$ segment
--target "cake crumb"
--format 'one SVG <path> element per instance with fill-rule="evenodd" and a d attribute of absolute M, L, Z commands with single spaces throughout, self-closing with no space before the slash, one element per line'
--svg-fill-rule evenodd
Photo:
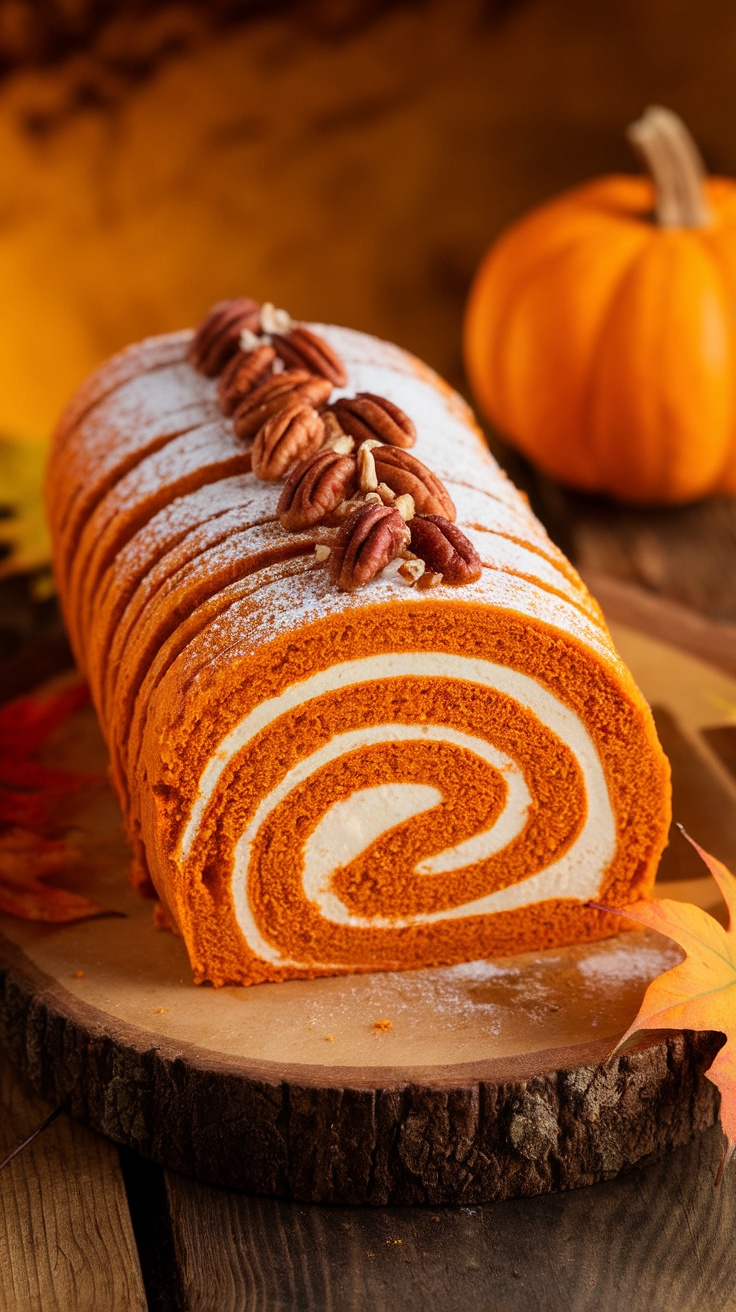
<path fill-rule="evenodd" d="M 375 1021 L 374 1022 L 372 1027 L 375 1032 L 389 1032 L 393 1027 L 393 1023 L 390 1019 L 382 1018 Z"/>
<path fill-rule="evenodd" d="M 158 931 L 169 931 L 179 936 L 178 928 L 167 910 L 160 901 L 157 901 L 153 908 L 152 917 L 153 927 Z"/>
<path fill-rule="evenodd" d="M 331 1034 L 326 1036 L 326 1040 L 325 1041 L 329 1042 L 333 1042 L 335 1037 Z"/>
<path fill-rule="evenodd" d="M 166 1008 L 162 1007 L 158 1007 L 155 1011 L 155 1014 L 158 1015 L 164 1014 L 166 1012 Z"/>

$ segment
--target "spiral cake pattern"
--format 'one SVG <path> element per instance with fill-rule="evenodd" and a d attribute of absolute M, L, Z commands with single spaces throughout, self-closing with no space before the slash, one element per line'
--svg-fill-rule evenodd
<path fill-rule="evenodd" d="M 600 937 L 619 927 L 588 902 L 622 904 L 649 893 L 668 826 L 668 771 L 645 703 L 615 652 L 596 603 L 488 453 L 464 402 L 427 368 L 397 348 L 349 330 L 314 326 L 344 363 L 348 383 L 335 394 L 380 393 L 413 418 L 417 456 L 442 480 L 457 510 L 457 524 L 481 557 L 481 577 L 466 586 L 419 589 L 392 563 L 364 588 L 341 592 L 330 578 L 328 558 L 337 530 L 328 523 L 287 534 L 276 516 L 281 487 L 255 478 L 248 444 L 215 406 L 217 379 L 202 378 L 187 362 L 188 334 L 143 343 L 103 366 L 61 420 L 47 481 L 59 589 L 77 656 L 89 678 L 136 855 L 185 939 L 196 977 L 219 984 L 446 963 Z"/>

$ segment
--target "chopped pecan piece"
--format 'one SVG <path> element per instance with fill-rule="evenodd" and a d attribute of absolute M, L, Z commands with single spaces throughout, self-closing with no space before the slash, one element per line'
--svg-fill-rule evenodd
<path fill-rule="evenodd" d="M 364 492 L 371 492 L 376 490 L 378 486 L 378 480 L 370 442 L 359 446 L 357 453 L 357 465 L 360 490 Z"/>
<path fill-rule="evenodd" d="M 411 522 L 411 551 L 424 561 L 428 571 L 441 574 L 445 583 L 455 585 L 473 582 L 481 576 L 482 564 L 479 555 L 470 541 L 455 524 L 438 515 L 416 516 Z"/>
<path fill-rule="evenodd" d="M 261 308 L 260 323 L 262 332 L 269 334 L 276 333 L 286 333 L 292 329 L 292 320 L 290 315 L 286 310 L 277 308 L 270 302 L 265 302 Z"/>
<path fill-rule="evenodd" d="M 342 591 L 352 591 L 374 579 L 381 570 L 399 555 L 407 540 L 407 527 L 398 512 L 392 508 L 376 503 L 370 503 L 361 507 L 343 522 L 337 534 L 330 559 L 331 577 Z"/>
<path fill-rule="evenodd" d="M 347 382 L 347 376 L 341 359 L 324 340 L 303 326 L 294 326 L 287 334 L 277 333 L 272 336 L 271 340 L 279 356 L 288 367 L 306 369 L 311 373 L 328 379 L 334 386 L 343 387 Z"/>
<path fill-rule="evenodd" d="M 328 410 L 323 413 L 323 418 L 325 433 L 325 446 L 344 454 L 352 452 L 355 445 L 354 440 L 342 430 L 334 414 Z"/>
<path fill-rule="evenodd" d="M 249 298 L 238 298 L 216 303 L 209 311 L 196 329 L 189 349 L 188 360 L 197 370 L 209 377 L 215 377 L 240 347 L 240 334 L 245 330 L 258 330 L 260 321 L 260 307 L 257 302 Z"/>
<path fill-rule="evenodd" d="M 394 499 L 393 504 L 394 508 L 400 513 L 405 522 L 412 520 L 416 513 L 414 500 L 411 494 L 402 494 Z"/>
<path fill-rule="evenodd" d="M 296 463 L 318 449 L 323 441 L 323 423 L 317 411 L 311 405 L 296 402 L 272 415 L 258 432 L 251 453 L 252 469 L 258 478 L 268 481 L 277 481 Z"/>
<path fill-rule="evenodd" d="M 426 570 L 425 562 L 416 557 L 405 560 L 398 570 L 399 575 L 410 585 L 416 584 L 423 576 Z"/>
<path fill-rule="evenodd" d="M 396 496 L 408 494 L 413 498 L 417 515 L 440 515 L 449 520 L 454 520 L 456 516 L 454 504 L 440 479 L 426 466 L 408 451 L 390 446 L 378 446 L 371 450 L 379 483 L 387 485 Z"/>
<path fill-rule="evenodd" d="M 311 375 L 304 370 L 286 371 L 271 376 L 246 396 L 235 412 L 233 420 L 236 433 L 241 439 L 253 438 L 267 420 L 284 408 L 296 403 L 307 404 L 318 410 L 324 405 L 331 391 L 331 386 L 326 379 Z"/>
<path fill-rule="evenodd" d="M 338 399 L 330 408 L 335 413 L 342 428 L 359 442 L 374 439 L 395 447 L 408 448 L 414 445 L 416 438 L 416 431 L 413 421 L 396 405 L 387 399 L 372 393 L 362 392 L 351 398 L 347 397 Z"/>
<path fill-rule="evenodd" d="M 306 458 L 290 472 L 284 485 L 277 507 L 277 514 L 283 527 L 291 532 L 308 528 L 328 518 L 343 501 L 350 498 L 357 487 L 357 467 L 355 457 L 341 454 L 329 449 L 323 449 Z"/>
<path fill-rule="evenodd" d="M 259 386 L 271 373 L 276 354 L 272 346 L 261 342 L 252 350 L 239 350 L 232 358 L 221 375 L 218 384 L 218 400 L 224 414 L 230 415 L 237 409 L 247 395 Z"/>
<path fill-rule="evenodd" d="M 369 496 L 362 497 L 358 494 L 354 494 L 352 498 L 346 499 L 337 506 L 330 516 L 329 521 L 332 526 L 340 525 L 348 518 L 369 501 Z M 376 496 L 375 501 L 381 500 Z"/>

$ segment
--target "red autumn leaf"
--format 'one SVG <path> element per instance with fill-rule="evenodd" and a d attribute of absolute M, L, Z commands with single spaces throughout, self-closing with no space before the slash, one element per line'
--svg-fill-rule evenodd
<path fill-rule="evenodd" d="M 93 776 L 48 767 L 34 758 L 53 731 L 90 698 L 85 683 L 78 682 L 62 690 L 42 697 L 34 695 L 20 697 L 0 708 L 0 825 L 22 826 L 36 833 L 47 833 L 57 826 L 57 811 L 60 803 L 67 795 L 92 782 Z"/>
<path fill-rule="evenodd" d="M 673 939 L 687 954 L 682 962 L 653 980 L 648 987 L 637 1015 L 618 1046 L 638 1032 L 657 1029 L 712 1031 L 723 1033 L 727 1041 L 717 1054 L 706 1075 L 721 1092 L 721 1122 L 729 1145 L 721 1168 L 736 1155 L 736 879 L 722 863 L 707 853 L 685 834 L 706 865 L 717 883 L 728 908 L 729 922 L 726 928 L 705 911 L 692 904 L 666 899 L 640 902 L 620 909 L 617 913 Z"/>
<path fill-rule="evenodd" d="M 71 794 L 97 780 L 96 776 L 48 767 L 35 758 L 52 732 L 89 699 L 85 684 L 77 684 L 44 696 L 31 695 L 16 699 L 0 709 L 0 911 L 36 921 L 66 922 L 102 914 L 104 909 L 87 898 L 45 882 L 50 877 L 70 870 L 80 856 L 62 835 L 61 803 Z"/>
<path fill-rule="evenodd" d="M 44 882 L 48 877 L 66 871 L 79 857 L 78 851 L 63 839 L 51 840 L 19 828 L 13 828 L 0 833 L 0 911 L 26 919 L 53 922 L 68 922 L 104 914 L 104 909 L 88 898 Z"/>

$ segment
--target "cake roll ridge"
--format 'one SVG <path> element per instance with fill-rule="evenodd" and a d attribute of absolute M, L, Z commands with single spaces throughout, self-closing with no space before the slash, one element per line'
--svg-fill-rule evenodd
<path fill-rule="evenodd" d="M 51 459 L 59 455 L 81 421 L 109 395 L 127 383 L 146 374 L 186 360 L 191 337 L 189 329 L 176 332 L 153 336 L 127 346 L 97 367 L 75 392 L 61 415 L 55 431 Z"/>
<path fill-rule="evenodd" d="M 105 732 L 131 840 L 186 944 L 196 979 L 219 985 L 454 962 L 600 937 L 619 925 L 589 902 L 623 905 L 649 893 L 669 825 L 668 770 L 645 702 L 616 652 L 599 607 L 489 452 L 467 404 L 427 366 L 392 344 L 332 324 L 293 324 L 282 312 L 244 301 L 215 307 L 194 338 L 180 334 L 117 358 L 67 411 L 54 459 L 70 461 L 52 508 L 65 614 Z M 168 415 L 195 414 L 222 407 L 210 420 L 166 441 Z"/>

